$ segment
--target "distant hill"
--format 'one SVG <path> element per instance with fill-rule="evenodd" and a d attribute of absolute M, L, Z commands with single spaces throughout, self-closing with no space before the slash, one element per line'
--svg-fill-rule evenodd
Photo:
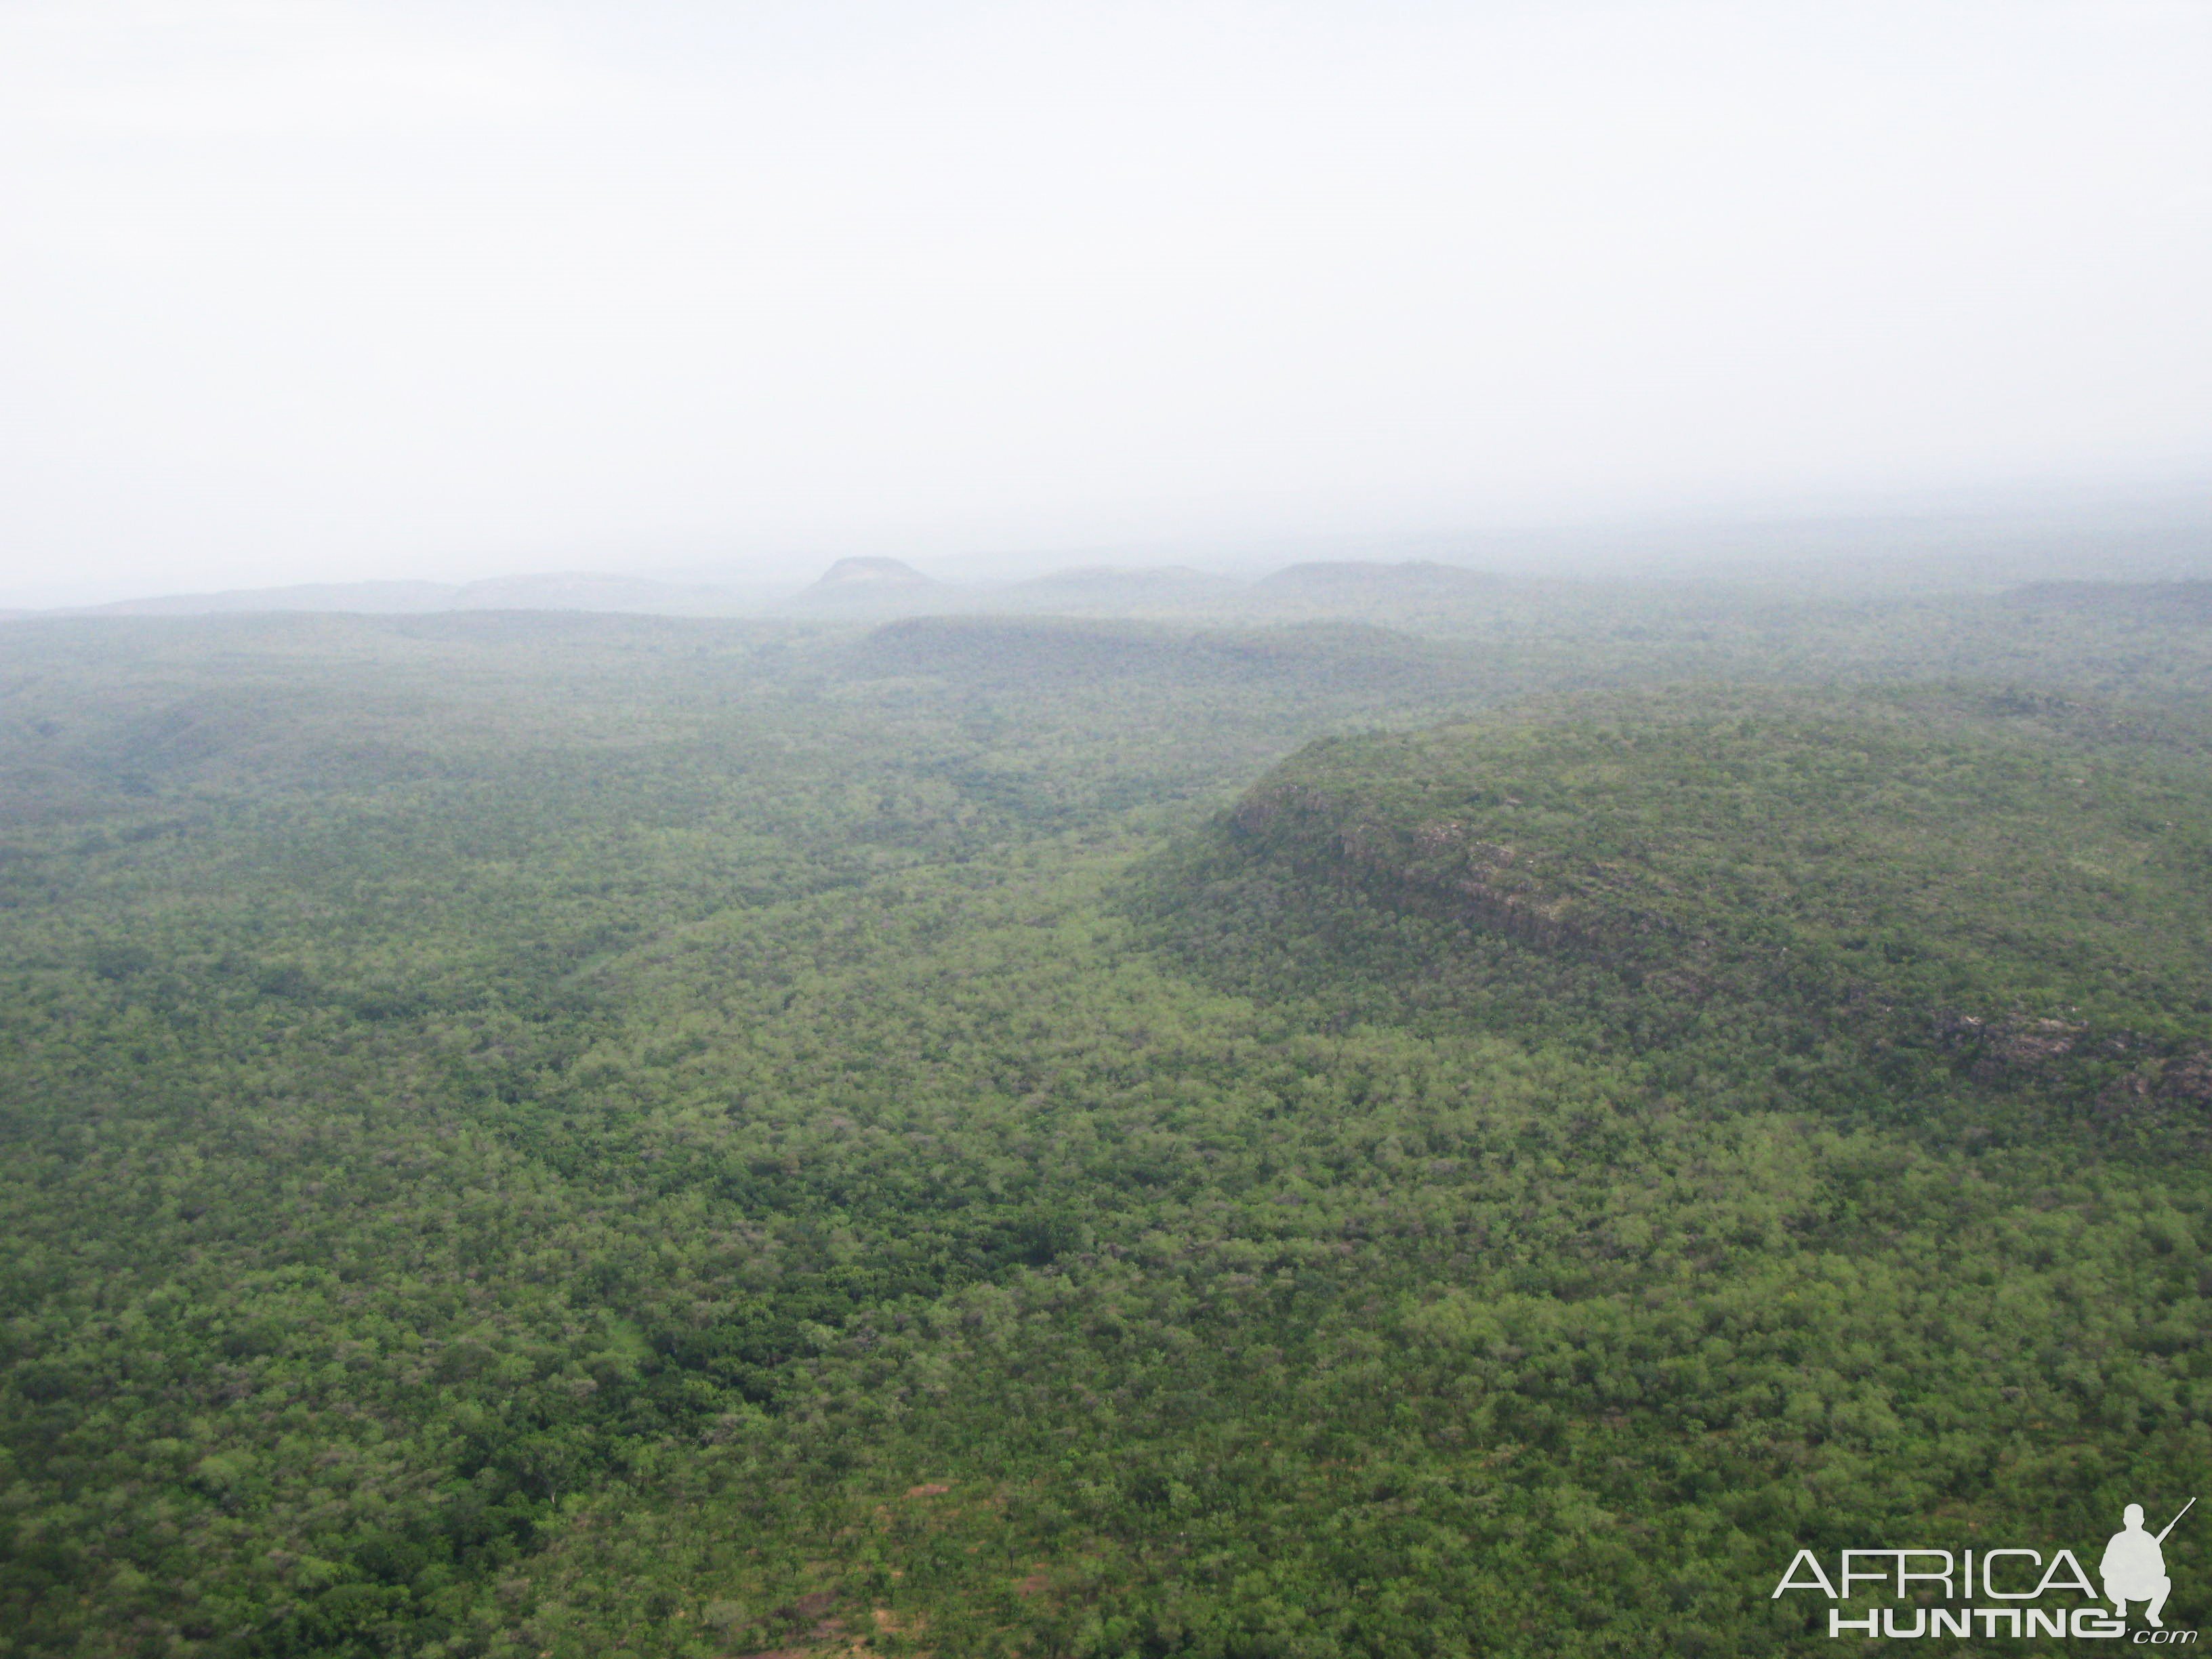
<path fill-rule="evenodd" d="M 155 596 L 69 609 L 64 614 L 94 616 L 181 616 L 269 611 L 289 611 L 409 614 L 453 609 L 461 588 L 456 585 L 413 580 L 376 580 L 349 583 L 325 583 Z"/>
<path fill-rule="evenodd" d="M 746 607 L 744 591 L 714 585 L 678 583 L 638 577 L 589 573 L 552 573 L 489 579 L 465 584 L 456 591 L 452 608 L 574 611 L 667 614 L 726 615 Z"/>
<path fill-rule="evenodd" d="M 1062 609 L 1088 611 L 1136 611 L 1179 609 L 1243 593 L 1246 585 L 1183 566 L 1139 567 L 1093 566 L 1054 572 L 1012 585 L 990 595 L 989 607 L 1019 610 Z"/>
<path fill-rule="evenodd" d="M 935 580 L 902 560 L 885 556 L 854 556 L 836 560 L 817 580 L 781 601 L 776 608 L 785 612 L 872 619 L 959 607 L 969 591 Z"/>
<path fill-rule="evenodd" d="M 284 612 L 406 615 L 482 610 L 530 610 L 678 615 L 732 615 L 757 607 L 758 593 L 736 587 L 588 572 L 561 572 L 490 578 L 459 584 L 412 580 L 321 583 L 156 596 L 50 611 L 0 612 L 0 620 L 39 616 L 167 617 Z"/>
<path fill-rule="evenodd" d="M 1263 578 L 1259 586 L 1270 591 L 1340 599 L 1369 595 L 1397 599 L 1415 595 L 1462 595 L 1499 584 L 1501 578 L 1485 573 L 1431 561 L 1387 562 L 1364 561 L 1324 561 L 1293 564 Z"/>
<path fill-rule="evenodd" d="M 2201 826 L 2212 816 L 2212 777 L 2185 748 L 2145 733 L 2119 743 L 2100 711 L 2048 699 L 1887 694 L 1848 698 L 1770 690 L 1595 696 L 1416 733 L 1320 741 L 1247 793 L 1163 898 L 1174 927 L 1243 984 L 1291 972 L 1308 992 L 1364 983 L 1387 1000 L 1409 995 L 1459 1021 L 1644 1048 L 1664 1035 L 1737 1053 L 1761 1048 L 1794 1024 L 1838 1045 L 1830 1079 L 1846 1095 L 1869 1085 L 1843 1051 L 1878 1057 L 1899 1085 L 1918 1067 L 2039 1076 L 2103 1109 L 2201 1113 L 2212 1101 L 2212 1024 L 2200 996 L 2212 921 Z"/>
<path fill-rule="evenodd" d="M 931 617 L 905 619 L 877 629 L 854 648 L 850 666 L 862 674 L 940 676 L 982 683 L 1029 682 L 1041 686 L 1082 680 L 1110 680 L 1146 684 L 1304 683 L 1337 693 L 1386 688 L 1413 696 L 1450 679 L 1450 662 L 1425 642 L 1377 627 L 1328 624 L 1233 629 L 1198 629 L 1127 621 Z"/>
<path fill-rule="evenodd" d="M 2158 617 L 2161 619 L 2212 622 L 2212 580 L 2127 582 L 2052 580 L 2030 584 L 2006 592 L 2000 601 L 2009 608 L 2027 611 Z"/>
<path fill-rule="evenodd" d="M 943 586 L 903 561 L 885 556 L 854 556 L 837 560 L 806 592 L 820 594 L 927 590 Z"/>

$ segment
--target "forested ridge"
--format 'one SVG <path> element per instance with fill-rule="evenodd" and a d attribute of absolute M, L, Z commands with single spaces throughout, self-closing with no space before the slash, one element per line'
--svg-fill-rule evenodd
<path fill-rule="evenodd" d="M 2212 1474 L 2206 1141 L 2212 1121 L 2212 769 L 2201 623 L 2068 598 L 1908 608 L 1578 600 L 1553 611 L 1229 629 L 966 617 L 854 627 L 517 616 L 17 625 L 0 634 L 0 1197 L 10 1250 L 0 1285 L 0 1638 L 24 1655 L 1042 1654 L 1247 1656 L 1825 1652 L 1825 1603 L 1767 1596 L 1796 1547 L 2063 1541 L 2087 1557 L 2127 1501 L 2182 1499 Z M 2203 1618 L 2205 1549 L 2186 1528 L 2168 1540 L 2175 1626 Z"/>

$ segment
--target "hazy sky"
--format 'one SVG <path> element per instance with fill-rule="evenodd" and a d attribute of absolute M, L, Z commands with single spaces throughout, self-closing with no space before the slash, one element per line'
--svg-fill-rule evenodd
<path fill-rule="evenodd" d="M 2212 465 L 2212 2 L 1407 3 L 239 3 L 0 1 L 0 591 L 53 597 L 291 580 L 671 562 L 673 550 L 752 560 L 1381 532 L 1945 489 L 2203 479 Z"/>

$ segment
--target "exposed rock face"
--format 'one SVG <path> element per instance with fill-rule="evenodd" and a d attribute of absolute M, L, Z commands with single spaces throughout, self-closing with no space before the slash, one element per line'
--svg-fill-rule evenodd
<path fill-rule="evenodd" d="M 1582 915 L 1570 896 L 1550 889 L 1510 845 L 1474 839 L 1456 822 L 1419 824 L 1410 836 L 1364 819 L 1322 792 L 1295 784 L 1255 789 L 1233 810 L 1229 822 L 1235 834 L 1274 838 L 1301 861 L 1335 865 L 1340 872 L 1397 904 L 1455 918 L 1536 947 L 1613 959 L 1640 929 L 1623 925 L 1623 920 Z"/>
<path fill-rule="evenodd" d="M 2212 1050 L 2199 1048 L 2171 1060 L 2161 1068 L 2159 1085 L 2161 1094 L 2167 1098 L 2200 1107 L 2212 1104 Z"/>
<path fill-rule="evenodd" d="M 2212 1050 L 2198 1046 L 2150 1060 L 2112 1081 L 2100 1095 L 2098 1105 L 2109 1116 L 2129 1116 L 2178 1108 L 2198 1115 L 2212 1104 Z"/>
<path fill-rule="evenodd" d="M 2047 1018 L 2012 1018 L 1992 1020 L 1964 1013 L 1948 1012 L 1935 1017 L 1930 1030 L 1939 1045 L 1953 1052 L 1972 1054 L 1972 1074 L 1985 1082 L 2001 1081 L 2009 1074 L 2046 1066 L 2071 1054 L 2088 1027 L 2081 1023 Z"/>

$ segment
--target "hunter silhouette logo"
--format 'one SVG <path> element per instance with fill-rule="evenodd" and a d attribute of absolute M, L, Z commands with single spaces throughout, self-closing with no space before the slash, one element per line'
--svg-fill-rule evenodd
<path fill-rule="evenodd" d="M 2166 1573 L 2161 1548 L 2164 1540 L 2196 1502 L 2194 1496 L 2155 1537 L 2143 1531 L 2144 1512 L 2142 1504 L 2128 1504 L 2124 1513 L 2124 1529 L 2111 1537 L 2099 1568 L 2106 1595 L 2121 1620 L 2126 1619 L 2129 1601 L 2145 1601 L 2144 1618 L 2150 1626 L 2163 1628 L 2161 1613 L 2171 1589 L 2171 1579 Z"/>
<path fill-rule="evenodd" d="M 1898 1638 L 1935 1638 L 2124 1639 L 2142 1645 L 2191 1645 L 2198 1638 L 2195 1630 L 2168 1630 L 2161 1618 L 2172 1587 L 2161 1546 L 2197 1501 L 2192 1496 L 2158 1534 L 2147 1531 L 2142 1504 L 2126 1504 L 2121 1530 L 2111 1535 L 2098 1565 L 2102 1595 L 2072 1550 L 2061 1547 L 2049 1555 L 2033 1548 L 1857 1548 L 1841 1551 L 1833 1577 L 1814 1551 L 1800 1548 L 1771 1594 L 1774 1600 L 1793 1592 L 1813 1592 L 1832 1602 L 1861 1603 L 1856 1615 L 1838 1606 L 1828 1609 L 1828 1636 Z M 2130 1631 L 2130 1606 L 2140 1606 L 2142 1625 Z"/>

